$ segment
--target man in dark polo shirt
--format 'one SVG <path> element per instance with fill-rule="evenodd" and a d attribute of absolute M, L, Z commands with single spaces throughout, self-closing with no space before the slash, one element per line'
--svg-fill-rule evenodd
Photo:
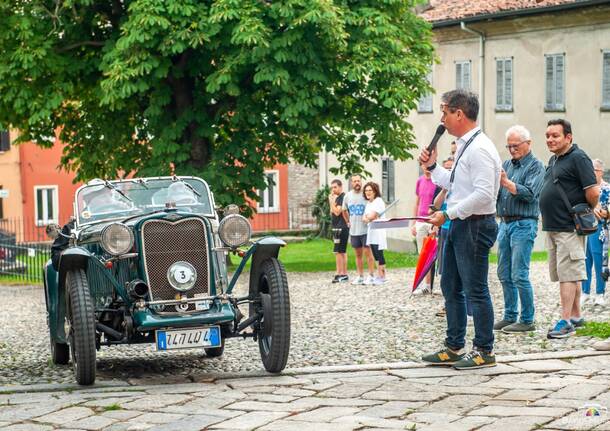
<path fill-rule="evenodd" d="M 509 128 L 506 133 L 507 148 L 512 158 L 504 161 L 497 204 L 497 215 L 501 218 L 498 234 L 498 262 L 497 273 L 503 287 L 504 301 L 504 317 L 494 325 L 494 330 L 510 333 L 517 333 L 535 330 L 534 317 L 535 311 L 533 290 L 529 277 L 529 269 L 532 249 L 537 235 L 539 210 L 539 198 L 545 171 L 543 163 L 535 157 L 531 151 L 531 134 L 524 126 L 516 125 Z M 519 319 L 519 302 L 521 310 Z"/>
<path fill-rule="evenodd" d="M 579 326 L 584 322 L 580 313 L 580 281 L 586 279 L 585 254 L 585 237 L 576 234 L 574 222 L 557 185 L 558 182 L 565 192 L 571 205 L 587 203 L 594 208 L 597 204 L 600 192 L 591 160 L 585 152 L 572 143 L 572 130 L 569 122 L 562 119 L 548 121 L 546 133 L 546 141 L 548 149 L 554 154 L 549 161 L 540 198 L 540 206 L 542 217 L 543 230 L 547 232 L 547 242 L 549 269 L 551 281 L 560 283 L 561 318 L 547 334 L 548 338 L 565 338 L 575 333 L 575 325 Z"/>

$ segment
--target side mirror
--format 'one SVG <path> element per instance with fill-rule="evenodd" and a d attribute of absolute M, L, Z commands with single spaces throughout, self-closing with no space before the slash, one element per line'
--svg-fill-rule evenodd
<path fill-rule="evenodd" d="M 59 236 L 61 231 L 61 227 L 59 224 L 55 223 L 50 223 L 52 224 L 47 225 L 45 229 L 46 234 L 50 239 L 54 240 Z"/>

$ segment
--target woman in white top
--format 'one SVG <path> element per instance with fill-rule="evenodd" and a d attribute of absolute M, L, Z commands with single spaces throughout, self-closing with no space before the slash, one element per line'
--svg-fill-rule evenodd
<path fill-rule="evenodd" d="M 370 246 L 372 253 L 377 263 L 378 273 L 377 277 L 373 280 L 373 284 L 383 284 L 386 282 L 385 273 L 385 260 L 383 250 L 387 248 L 386 234 L 385 229 L 378 229 L 372 230 L 369 225 L 367 235 L 367 245 Z M 363 220 L 366 224 L 374 220 L 379 218 L 381 214 L 385 211 L 385 205 L 382 198 L 378 184 L 369 181 L 363 188 L 363 192 L 367 202 L 364 213 Z"/>

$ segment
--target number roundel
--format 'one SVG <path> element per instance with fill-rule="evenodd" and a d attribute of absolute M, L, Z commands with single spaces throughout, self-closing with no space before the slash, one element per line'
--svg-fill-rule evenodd
<path fill-rule="evenodd" d="M 183 261 L 173 263 L 168 270 L 167 277 L 170 284 L 173 288 L 181 292 L 189 290 L 194 287 L 197 277 L 197 272 L 194 266 L 187 262 Z"/>

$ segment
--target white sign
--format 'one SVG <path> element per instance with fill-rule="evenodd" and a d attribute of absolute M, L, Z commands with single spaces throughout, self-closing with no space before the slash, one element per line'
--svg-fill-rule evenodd
<path fill-rule="evenodd" d="M 5 189 L 0 189 L 0 199 L 3 198 L 8 198 L 9 196 L 9 190 Z"/>

